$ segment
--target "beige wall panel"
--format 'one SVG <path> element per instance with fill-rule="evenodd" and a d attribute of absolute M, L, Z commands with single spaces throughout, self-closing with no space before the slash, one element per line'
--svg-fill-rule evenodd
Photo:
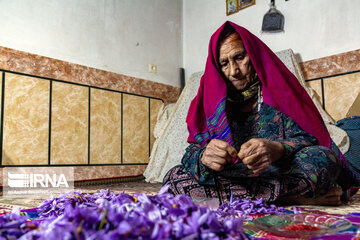
<path fill-rule="evenodd" d="M 91 89 L 91 108 L 90 113 L 91 117 L 90 132 L 91 130 L 90 141 L 90 164 L 121 164 L 121 93 L 95 89 Z"/>
<path fill-rule="evenodd" d="M 356 74 L 351 74 L 332 78 L 324 79 L 325 101 L 325 107 L 327 112 L 333 117 L 336 122 L 346 117 L 346 114 L 353 103 L 357 96 L 360 92 L 360 73 L 354 73 Z"/>
<path fill-rule="evenodd" d="M 57 82 L 53 82 L 52 97 L 52 111 L 51 134 L 51 164 L 87 164 L 88 160 L 88 88 L 80 86 Z"/>
<path fill-rule="evenodd" d="M 150 99 L 150 142 L 151 150 L 153 145 L 155 139 L 153 132 L 157 121 L 157 116 L 160 109 L 163 104 L 164 103 L 160 100 L 154 99 Z"/>
<path fill-rule="evenodd" d="M 317 95 L 317 98 L 322 105 L 322 97 L 321 84 L 321 80 L 317 80 L 313 81 L 307 82 L 307 85 L 315 91 Z"/>
<path fill-rule="evenodd" d="M 0 106 L 1 106 L 2 92 L 2 83 L 3 79 L 2 81 L 3 75 L 2 77 L 3 73 L 3 72 L 0 71 Z M 1 121 L 1 108 L 0 109 L 0 123 Z M 0 135 L 1 133 L 1 126 L 0 128 Z"/>
<path fill-rule="evenodd" d="M 14 74 L 6 73 L 5 78 L 4 122 L 3 147 L 3 165 L 35 165 L 48 164 L 48 150 L 49 128 L 49 110 L 50 82 L 46 80 Z"/>
<path fill-rule="evenodd" d="M 351 107 L 350 106 L 348 113 L 347 111 L 346 117 L 356 116 L 360 116 L 360 93 L 359 93 Z"/>
<path fill-rule="evenodd" d="M 149 116 L 148 99 L 143 97 L 136 96 L 127 94 L 123 94 L 123 163 L 148 163 L 149 157 Z"/>

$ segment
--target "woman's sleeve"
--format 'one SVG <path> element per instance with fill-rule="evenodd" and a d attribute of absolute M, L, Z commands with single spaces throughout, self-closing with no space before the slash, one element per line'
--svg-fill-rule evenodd
<path fill-rule="evenodd" d="M 205 151 L 206 146 L 202 147 L 198 144 L 192 143 L 186 148 L 186 151 L 181 161 L 185 168 L 187 172 L 189 172 L 196 180 L 199 184 L 206 185 L 214 185 L 215 183 L 213 171 L 202 164 L 201 160 L 203 152 Z"/>
<path fill-rule="evenodd" d="M 288 116 L 284 114 L 283 117 L 284 122 L 283 120 L 284 138 L 282 139 L 277 140 L 284 145 L 285 151 L 283 158 L 286 158 L 291 156 L 303 148 L 308 146 L 317 145 L 318 143 L 317 139 L 315 137 L 308 133 L 302 130 L 299 125 Z"/>

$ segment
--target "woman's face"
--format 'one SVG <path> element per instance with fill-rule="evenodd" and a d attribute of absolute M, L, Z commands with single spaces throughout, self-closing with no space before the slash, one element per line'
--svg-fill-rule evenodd
<path fill-rule="evenodd" d="M 243 90 L 250 86 L 254 79 L 255 72 L 248 55 L 243 45 L 243 43 L 238 33 L 234 33 L 229 36 L 220 44 L 219 49 L 219 61 L 220 67 L 222 71 L 225 76 L 232 84 L 237 90 Z"/>

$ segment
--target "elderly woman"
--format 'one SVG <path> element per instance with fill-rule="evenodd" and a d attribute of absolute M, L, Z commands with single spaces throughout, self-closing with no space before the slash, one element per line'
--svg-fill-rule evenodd
<path fill-rule="evenodd" d="M 164 178 L 163 184 L 169 184 L 169 192 L 176 194 L 186 194 L 192 197 L 207 198 L 219 198 L 220 202 L 230 199 L 231 196 L 250 199 L 262 198 L 268 202 L 291 204 L 300 204 L 338 205 L 348 196 L 350 187 L 356 184 L 343 156 L 331 139 L 315 106 L 296 78 L 264 43 L 245 29 L 231 22 L 226 22 L 211 37 L 207 62 L 197 95 L 191 103 L 187 118 L 189 135 L 188 140 L 190 144 L 182 160 L 182 164 L 171 169 Z"/>

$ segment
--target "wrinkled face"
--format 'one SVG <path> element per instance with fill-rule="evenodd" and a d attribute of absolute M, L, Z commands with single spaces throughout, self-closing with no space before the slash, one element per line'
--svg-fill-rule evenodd
<path fill-rule="evenodd" d="M 243 45 L 243 43 L 238 33 L 233 33 L 224 40 L 219 46 L 219 61 L 220 67 L 222 71 L 225 76 L 232 84 L 237 90 L 243 90 L 250 86 L 254 79 L 255 72 L 248 55 Z"/>

